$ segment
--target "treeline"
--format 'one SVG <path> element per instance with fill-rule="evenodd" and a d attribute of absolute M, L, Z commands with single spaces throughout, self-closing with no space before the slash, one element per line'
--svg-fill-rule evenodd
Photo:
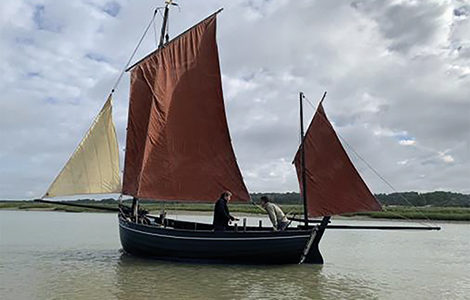
<path fill-rule="evenodd" d="M 379 200 L 382 204 L 391 205 L 402 205 L 425 206 L 448 207 L 470 207 L 470 195 L 457 193 L 440 191 L 425 193 L 409 192 L 386 194 L 379 194 L 375 195 Z"/>
<path fill-rule="evenodd" d="M 384 205 L 416 206 L 454 207 L 470 207 L 470 195 L 458 193 L 439 191 L 435 192 L 424 193 L 412 192 L 405 192 L 386 194 L 375 194 L 376 198 Z M 300 204 L 301 201 L 299 193 L 255 193 L 250 195 L 256 202 L 262 196 L 268 196 L 273 198 L 277 202 L 283 204 Z"/>
<path fill-rule="evenodd" d="M 406 192 L 386 194 L 376 194 L 377 199 L 384 205 L 415 206 L 453 207 L 470 207 L 470 195 L 451 192 L 435 191 L 437 192 L 422 193 L 414 192 Z M 302 204 L 299 193 L 293 192 L 288 192 L 286 193 L 252 193 L 251 196 L 254 202 L 259 202 L 262 196 L 267 196 L 271 198 L 276 202 L 282 204 Z M 98 201 L 87 199 L 77 200 L 77 202 L 95 202 L 93 203 L 99 202 L 103 204 L 115 204 L 117 200 L 111 198 Z M 141 200 L 141 202 L 156 202 L 149 200 Z M 132 200 L 125 200 L 126 204 Z"/>

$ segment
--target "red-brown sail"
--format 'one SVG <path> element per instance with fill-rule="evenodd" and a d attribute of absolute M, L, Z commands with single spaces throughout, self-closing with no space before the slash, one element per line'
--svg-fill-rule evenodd
<path fill-rule="evenodd" d="M 321 102 L 307 131 L 303 141 L 305 154 L 306 189 L 308 214 L 310 217 L 317 216 L 327 216 L 340 214 L 349 212 L 368 211 L 376 211 L 381 210 L 381 206 L 372 194 L 360 176 L 347 155 L 325 113 Z M 301 189 L 301 193 L 303 193 L 302 184 L 301 148 L 299 148 L 294 160 Z"/>
<path fill-rule="evenodd" d="M 144 198 L 167 200 L 196 201 L 214 201 L 225 190 L 232 191 L 235 200 L 249 201 L 249 196 L 241 175 L 232 147 L 226 119 L 223 98 L 216 37 L 216 15 L 215 13 L 146 58 L 134 67 L 131 74 L 131 85 L 123 189 L 123 194 Z"/>

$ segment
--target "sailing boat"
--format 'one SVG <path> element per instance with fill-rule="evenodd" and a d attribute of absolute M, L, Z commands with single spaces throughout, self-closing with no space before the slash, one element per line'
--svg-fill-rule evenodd
<path fill-rule="evenodd" d="M 232 227 L 222 232 L 215 232 L 211 224 L 183 221 L 150 215 L 139 208 L 139 199 L 154 199 L 162 201 L 213 202 L 223 191 L 230 190 L 236 200 L 247 203 L 251 200 L 239 169 L 231 143 L 224 107 L 216 35 L 217 11 L 172 40 L 162 43 L 169 11 L 167 3 L 160 47 L 130 67 L 131 83 L 123 182 L 121 189 L 118 171 L 117 143 L 112 118 L 110 97 L 79 147 L 46 193 L 47 197 L 89 193 L 93 194 L 120 192 L 133 197 L 132 207 L 120 205 L 118 214 L 120 239 L 123 249 L 130 254 L 168 259 L 191 259 L 235 263 L 324 263 L 318 246 L 326 228 L 335 228 L 329 222 L 329 216 L 349 212 L 381 210 L 381 206 L 373 196 L 347 156 L 326 116 L 321 102 L 294 159 L 304 201 L 304 224 L 281 231 L 259 226 Z M 322 221 L 315 221 L 308 218 L 322 216 Z"/>

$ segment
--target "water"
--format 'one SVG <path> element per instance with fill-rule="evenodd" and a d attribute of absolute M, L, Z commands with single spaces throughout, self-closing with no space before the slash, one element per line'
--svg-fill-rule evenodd
<path fill-rule="evenodd" d="M 137 258 L 122 253 L 118 233 L 117 217 L 113 214 L 44 212 L 0 211 L 0 299 L 274 299 L 470 299 L 470 227 L 468 223 L 440 223 L 442 231 L 422 232 L 328 230 L 320 244 L 325 261 L 324 266 L 306 265 L 269 266 L 220 265 L 168 262 Z M 340 220 L 335 224 L 407 224 L 398 222 Z M 181 219 L 211 219 L 207 216 L 177 216 Z M 256 225 L 258 217 L 248 222 Z"/>

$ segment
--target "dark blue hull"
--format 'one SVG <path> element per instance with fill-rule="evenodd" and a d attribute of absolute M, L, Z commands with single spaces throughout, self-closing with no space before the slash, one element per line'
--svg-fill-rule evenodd
<path fill-rule="evenodd" d="M 299 263 L 303 252 L 310 237 L 311 229 L 290 229 L 286 231 L 277 232 L 269 230 L 256 230 L 215 232 L 211 230 L 181 229 L 152 225 L 137 224 L 120 217 L 119 222 L 120 239 L 124 250 L 131 254 L 166 259 L 211 261 L 215 262 L 234 263 L 275 264 L 288 264 Z M 319 238 L 312 245 L 304 263 L 324 263 L 318 248 Z"/>

